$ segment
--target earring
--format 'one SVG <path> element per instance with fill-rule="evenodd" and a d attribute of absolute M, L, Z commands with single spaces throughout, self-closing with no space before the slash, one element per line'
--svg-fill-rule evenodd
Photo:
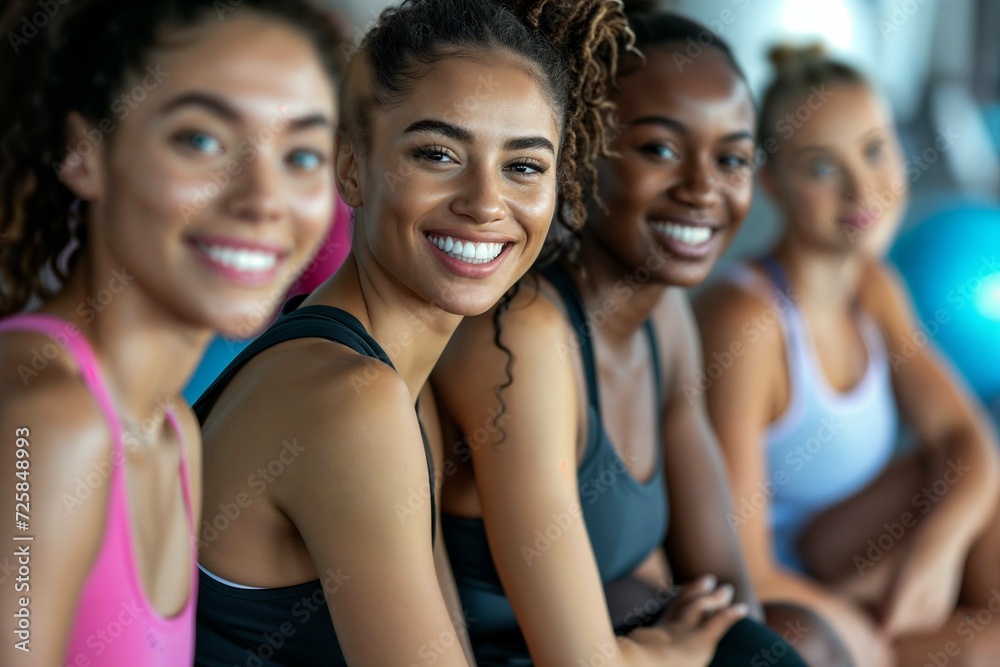
<path fill-rule="evenodd" d="M 82 221 L 82 217 L 80 209 L 82 204 L 80 198 L 75 198 L 68 208 L 67 217 L 67 224 L 68 225 L 70 241 L 57 258 L 56 265 L 63 273 L 68 273 L 68 267 L 70 258 L 80 245 L 80 241 L 77 231 Z"/>
<path fill-rule="evenodd" d="M 80 225 L 81 219 L 80 209 L 81 205 L 81 201 L 79 198 L 75 198 L 68 208 L 67 221 L 71 238 L 75 238 L 77 229 Z"/>

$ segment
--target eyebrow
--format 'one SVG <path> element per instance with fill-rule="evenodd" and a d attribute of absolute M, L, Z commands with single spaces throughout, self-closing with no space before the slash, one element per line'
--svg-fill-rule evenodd
<path fill-rule="evenodd" d="M 830 151 L 831 146 L 819 145 L 808 145 L 796 149 L 795 153 L 799 154 L 811 152 L 816 152 L 825 153 Z"/>
<path fill-rule="evenodd" d="M 675 119 L 663 116 L 645 116 L 627 123 L 628 127 L 639 125 L 655 125 L 680 134 L 687 135 L 691 134 L 688 127 Z M 753 133 L 747 130 L 740 130 L 723 136 L 720 141 L 724 143 L 728 143 L 746 140 L 754 141 L 754 137 Z"/>
<path fill-rule="evenodd" d="M 443 121 L 431 119 L 424 119 L 411 124 L 404 130 L 403 135 L 418 133 L 434 133 L 443 135 L 453 140 L 469 144 L 474 143 L 474 136 L 472 132 L 459 126 Z"/>
<path fill-rule="evenodd" d="M 882 128 L 876 127 L 858 136 L 856 140 L 868 142 L 874 139 L 885 140 L 885 136 Z M 808 145 L 796 149 L 795 153 L 814 152 L 829 152 L 834 145 Z"/>
<path fill-rule="evenodd" d="M 551 141 L 541 136 L 526 137 L 511 139 L 505 145 L 506 150 L 514 151 L 536 149 L 549 150 L 554 156 L 555 152 L 555 147 Z"/>
<path fill-rule="evenodd" d="M 160 111 L 161 115 L 166 115 L 186 106 L 194 106 L 201 107 L 227 120 L 234 122 L 240 122 L 242 118 L 239 112 L 230 104 L 218 96 L 206 93 L 194 92 L 176 97 L 165 105 Z M 289 120 L 287 125 L 290 130 L 296 131 L 316 126 L 332 126 L 331 119 L 321 113 L 314 113 Z"/>
<path fill-rule="evenodd" d="M 431 119 L 424 119 L 411 124 L 404 130 L 403 135 L 425 132 L 440 134 L 453 140 L 468 144 L 475 144 L 475 136 L 470 130 L 454 124 L 439 120 Z M 555 154 L 555 145 L 548 139 L 541 136 L 529 136 L 510 139 L 504 145 L 505 149 L 511 151 L 534 149 L 543 149 Z"/>

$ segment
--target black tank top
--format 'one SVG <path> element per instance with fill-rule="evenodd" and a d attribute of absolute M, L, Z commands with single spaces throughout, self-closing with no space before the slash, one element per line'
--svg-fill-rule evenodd
<path fill-rule="evenodd" d="M 347 666 L 329 612 L 323 588 L 332 593 L 340 583 L 340 573 L 324 573 L 319 579 L 292 586 L 263 589 L 247 589 L 226 585 L 199 571 L 199 593 L 197 610 L 196 663 L 199 667 L 231 667 L 235 665 L 252 665 L 256 667 L 278 667 Z M 394 368 L 388 356 L 354 316 L 338 308 L 319 305 L 299 307 L 307 295 L 299 295 L 286 302 L 277 321 L 238 355 L 195 403 L 194 408 L 200 423 L 204 424 L 221 393 L 242 367 L 256 355 L 279 343 L 300 338 L 322 338 L 348 346 L 359 354 L 378 360 Z M 430 486 L 432 546 L 436 531 L 433 464 L 429 447 L 421 425 Z"/>

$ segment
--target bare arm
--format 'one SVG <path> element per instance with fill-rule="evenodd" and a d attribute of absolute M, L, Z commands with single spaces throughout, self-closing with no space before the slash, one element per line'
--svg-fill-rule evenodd
<path fill-rule="evenodd" d="M 888 269 L 874 264 L 869 267 L 864 281 L 866 306 L 875 314 L 886 335 L 895 392 L 902 414 L 915 431 L 926 463 L 923 489 L 913 500 L 914 512 L 925 516 L 914 532 L 912 546 L 894 576 L 880 606 L 880 619 L 887 632 L 898 635 L 936 628 L 950 616 L 958 598 L 969 548 L 997 509 L 998 461 L 996 436 L 980 408 L 954 374 L 923 337 L 901 285 Z M 945 311 L 938 326 L 947 326 Z"/>
<path fill-rule="evenodd" d="M 667 546 L 673 571 L 686 581 L 709 573 L 735 587 L 735 599 L 750 605 L 752 616 L 760 620 L 763 614 L 750 581 L 738 539 L 726 520 L 733 512 L 727 474 L 716 437 L 709 420 L 704 398 L 698 387 L 702 367 L 700 342 L 690 305 L 680 289 L 668 292 L 662 318 L 658 318 L 658 334 L 663 347 L 671 351 L 672 382 L 666 386 L 666 404 L 662 425 L 664 455 L 663 462 L 671 510 Z"/>
<path fill-rule="evenodd" d="M 283 405 L 275 405 L 275 413 L 286 419 L 284 437 L 295 437 L 303 449 L 298 465 L 289 467 L 275 485 L 274 502 L 291 518 L 310 552 L 326 596 L 340 645 L 349 664 L 366 665 L 432 664 L 464 667 L 467 663 L 439 583 L 431 540 L 431 503 L 410 503 L 411 493 L 425 499 L 429 483 L 423 444 L 411 396 L 401 378 L 389 368 L 379 365 L 373 378 L 372 366 L 359 358 L 346 368 L 336 368 L 336 378 L 364 377 L 367 382 L 356 391 L 350 382 L 318 382 L 314 387 L 303 387 Z"/>
<path fill-rule="evenodd" d="M 929 343 L 916 320 L 909 299 L 898 278 L 887 267 L 872 265 L 865 276 L 865 304 L 876 316 L 885 333 L 896 396 L 903 417 L 912 427 L 921 445 L 930 455 L 927 483 L 932 485 L 942 479 L 948 486 L 922 528 L 928 544 L 949 543 L 966 552 L 995 510 L 1000 489 L 1000 460 L 996 435 L 981 408 L 954 372 Z M 945 311 L 940 319 L 945 320 L 949 316 Z"/>
<path fill-rule="evenodd" d="M 106 475 L 95 487 L 87 481 L 87 474 L 111 465 L 111 439 L 100 413 L 78 381 L 39 377 L 33 382 L 47 384 L 30 393 L 5 390 L 0 397 L 0 473 L 3 479 L 0 506 L 4 523 L 4 546 L 0 572 L 0 615 L 4 639 L 0 646 L 0 664 L 12 666 L 56 665 L 64 662 L 77 601 L 102 540 L 109 488 Z M 15 511 L 26 514 L 27 531 L 18 529 L 15 524 Z M 31 631 L 30 635 L 14 633 L 18 627 Z M 32 541 L 14 541 L 15 537 L 32 536 Z M 59 371 L 51 367 L 47 372 L 53 374 Z"/>
<path fill-rule="evenodd" d="M 476 666 L 464 613 L 443 537 L 440 533 L 441 519 L 441 492 L 453 464 L 444 465 L 444 448 L 441 424 L 435 397 L 429 382 L 421 392 L 419 416 L 430 445 L 434 457 L 436 509 L 437 513 L 438 538 L 434 545 L 434 557 L 438 581 L 452 620 L 464 650 L 466 658 L 471 666 Z"/>

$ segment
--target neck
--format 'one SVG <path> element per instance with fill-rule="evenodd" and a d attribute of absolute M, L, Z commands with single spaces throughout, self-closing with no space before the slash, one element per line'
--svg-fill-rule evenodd
<path fill-rule="evenodd" d="M 354 315 L 390 357 L 397 372 L 406 383 L 414 399 L 418 396 L 449 340 L 463 317 L 445 311 L 415 294 L 375 267 L 374 261 L 359 260 L 360 249 L 356 246 L 334 276 L 317 289 L 304 303 L 326 305 L 340 308 Z"/>
<path fill-rule="evenodd" d="M 817 251 L 814 247 L 808 247 L 787 234 L 781 239 L 773 254 L 781 263 L 786 272 L 794 292 L 794 299 L 799 303 L 799 307 L 816 312 L 840 313 L 849 309 L 856 300 L 860 287 L 860 280 L 863 268 L 863 258 L 854 253 L 838 253 Z"/>
<path fill-rule="evenodd" d="M 166 408 L 179 409 L 182 404 L 178 397 L 201 359 L 212 337 L 211 331 L 180 320 L 175 314 L 163 308 L 130 274 L 127 267 L 116 266 L 89 253 L 82 258 L 62 291 L 42 310 L 74 323 L 95 351 L 106 384 L 127 430 L 139 427 L 142 431 L 135 434 L 140 441 L 154 440 L 163 424 Z"/>
<path fill-rule="evenodd" d="M 631 269 L 617 259 L 591 234 L 584 231 L 579 258 L 584 274 L 576 279 L 589 315 L 604 337 L 612 343 L 629 341 L 649 317 L 667 288 L 663 285 L 650 282 L 648 268 Z"/>

